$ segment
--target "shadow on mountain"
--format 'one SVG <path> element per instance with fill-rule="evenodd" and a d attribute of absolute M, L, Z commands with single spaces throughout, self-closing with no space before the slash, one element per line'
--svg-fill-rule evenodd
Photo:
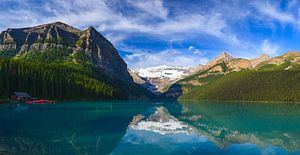
<path fill-rule="evenodd" d="M 160 98 L 163 99 L 177 100 L 177 98 L 181 96 L 183 94 L 183 90 L 181 85 L 179 84 L 174 84 L 168 89 L 169 90 L 165 92 L 160 95 Z"/>
<path fill-rule="evenodd" d="M 144 77 L 140 77 L 143 81 L 144 79 L 144 83 L 140 84 L 142 87 L 150 91 L 154 94 L 159 95 L 160 94 L 158 90 L 154 84 L 153 84 L 145 78 Z"/>

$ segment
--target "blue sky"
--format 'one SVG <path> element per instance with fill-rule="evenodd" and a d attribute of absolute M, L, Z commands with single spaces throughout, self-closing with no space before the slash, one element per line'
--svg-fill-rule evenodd
<path fill-rule="evenodd" d="M 254 58 L 264 53 L 274 56 L 278 55 L 290 50 L 300 50 L 300 1 L 296 0 L 216 0 L 84 0 L 0 0 L 0 30 L 4 30 L 9 27 L 19 27 L 32 26 L 57 21 L 61 21 L 81 29 L 93 26 L 113 43 L 127 63 L 131 69 L 150 67 L 161 65 L 182 66 L 191 66 L 205 63 L 223 51 L 227 51 L 230 54 L 236 57 L 249 58 Z"/>

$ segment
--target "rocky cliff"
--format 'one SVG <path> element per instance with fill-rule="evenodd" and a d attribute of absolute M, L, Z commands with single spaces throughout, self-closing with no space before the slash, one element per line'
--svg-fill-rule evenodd
<path fill-rule="evenodd" d="M 7 29 L 0 34 L 0 57 L 6 57 L 10 58 L 15 57 L 23 57 L 35 55 L 40 55 L 33 57 L 38 61 L 46 61 L 40 57 L 44 56 L 47 61 L 49 56 L 49 51 L 56 51 L 55 55 L 63 62 L 83 63 L 87 63 L 87 62 L 113 76 L 126 81 L 133 81 L 127 70 L 127 65 L 119 55 L 118 52 L 110 42 L 92 27 L 82 31 L 66 24 L 59 22 L 53 23 L 26 28 Z"/>
<path fill-rule="evenodd" d="M 212 67 L 213 67 L 218 64 L 223 63 L 227 63 L 234 59 L 234 57 L 233 57 L 226 52 L 221 52 L 220 54 L 206 64 L 204 65 L 200 64 L 199 66 L 192 68 L 192 72 L 191 70 L 192 73 L 196 73 L 200 71 L 206 70 Z M 217 69 L 219 68 L 214 68 Z"/>
<path fill-rule="evenodd" d="M 252 59 L 243 59 L 239 58 L 235 59 L 232 59 L 232 61 L 228 62 L 227 67 L 228 65 L 229 70 L 234 71 L 241 71 L 243 69 L 254 69 L 260 64 L 263 62 L 265 62 L 271 59 L 270 58 L 268 55 L 264 54 L 262 54 L 262 55 L 256 58 Z"/>

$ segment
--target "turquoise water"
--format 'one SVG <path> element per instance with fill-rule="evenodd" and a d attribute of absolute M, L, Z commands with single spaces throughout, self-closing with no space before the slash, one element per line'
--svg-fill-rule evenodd
<path fill-rule="evenodd" d="M 53 105 L 34 105 L 30 106 L 5 104 L 0 106 L 0 154 L 214 154 L 280 154 L 300 154 L 300 105 L 284 103 L 268 104 L 264 103 L 194 102 L 170 102 L 164 101 L 158 102 L 124 101 L 112 102 L 105 101 L 101 102 L 78 102 L 60 103 Z"/>

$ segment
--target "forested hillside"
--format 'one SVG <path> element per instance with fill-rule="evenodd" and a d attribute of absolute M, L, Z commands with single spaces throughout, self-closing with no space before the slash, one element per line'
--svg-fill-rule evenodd
<path fill-rule="evenodd" d="M 273 70 L 269 71 L 261 70 L 245 70 L 238 72 L 234 72 L 230 73 L 215 81 L 203 86 L 197 88 L 197 89 L 183 95 L 178 99 L 185 100 L 183 99 L 198 100 L 236 100 L 259 101 L 300 101 L 300 71 L 294 69 L 292 70 Z"/>
<path fill-rule="evenodd" d="M 80 69 L 80 67 L 70 67 L 65 65 L 57 64 L 53 63 L 49 64 L 37 62 L 31 62 L 20 60 L 4 59 L 0 59 L 0 93 L 2 98 L 6 98 L 10 96 L 14 91 L 24 91 L 28 92 L 33 95 L 43 98 L 58 99 L 64 100 L 66 99 L 70 100 L 85 99 L 92 99 L 127 98 L 126 93 L 120 90 L 115 88 L 111 85 L 107 84 L 107 81 L 103 81 L 92 72 L 92 68 L 88 69 Z"/>

